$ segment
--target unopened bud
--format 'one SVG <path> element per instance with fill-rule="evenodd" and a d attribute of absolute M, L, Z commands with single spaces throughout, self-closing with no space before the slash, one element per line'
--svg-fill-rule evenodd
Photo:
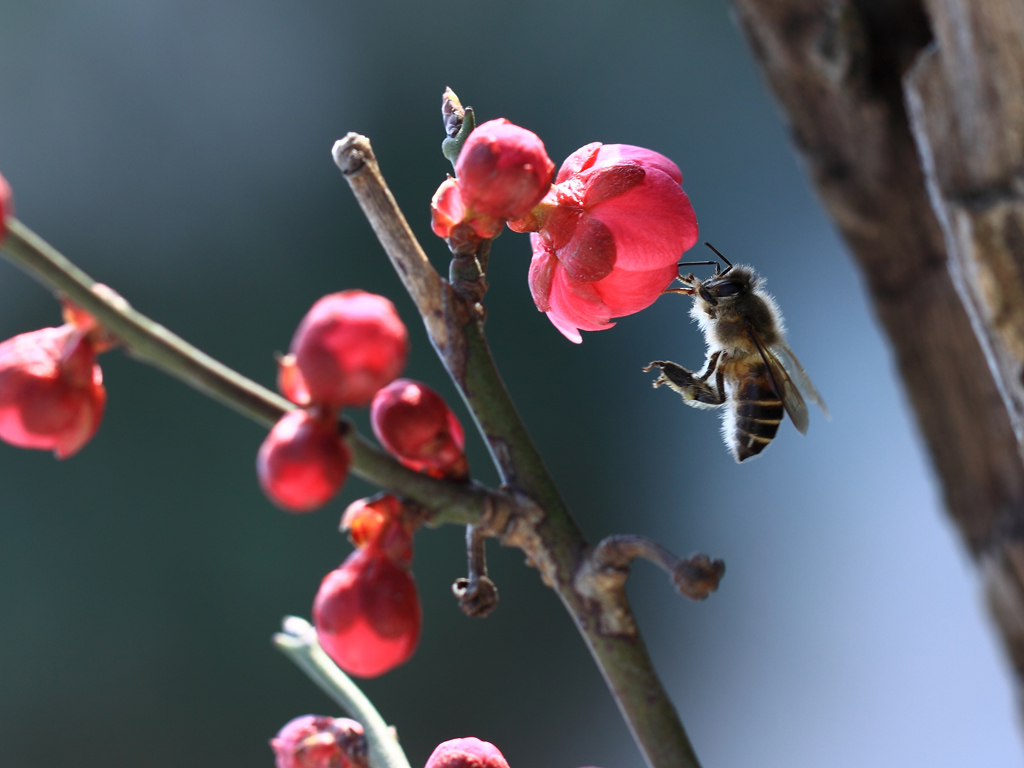
<path fill-rule="evenodd" d="M 399 375 L 405 363 L 409 347 L 407 331 L 392 303 L 384 297 L 359 290 L 350 290 L 326 296 L 316 302 L 300 323 L 291 343 L 290 354 L 280 361 L 278 384 L 284 395 L 299 405 L 314 404 L 338 407 L 368 404 L 376 391 Z"/>
<path fill-rule="evenodd" d="M 446 87 L 443 97 L 442 104 L 442 114 L 446 136 L 453 139 L 459 132 L 462 126 L 465 115 L 465 111 L 458 97 L 450 87 Z"/>
<path fill-rule="evenodd" d="M 466 206 L 476 213 L 500 219 L 517 219 L 523 217 L 542 199 L 549 189 L 554 176 L 555 166 L 546 153 L 543 143 L 537 135 L 502 118 L 483 123 L 470 134 L 461 150 L 455 168 L 463 200 Z"/>
<path fill-rule="evenodd" d="M 464 434 L 460 423 L 440 395 L 423 383 L 407 379 L 398 379 L 375 394 L 371 407 L 371 424 L 375 435 L 384 447 L 407 467 L 439 478 L 462 479 L 468 475 L 468 467 L 464 452 Z"/>
<path fill-rule="evenodd" d="M 289 721 L 270 742 L 275 755 L 277 768 L 368 768 L 368 749 L 362 726 L 354 720 L 317 715 L 305 715 Z"/>
<path fill-rule="evenodd" d="M 373 547 L 387 555 L 393 562 L 406 568 L 410 566 L 412 554 L 412 540 L 417 522 L 408 515 L 402 501 L 392 494 L 382 493 L 373 497 L 356 500 L 347 507 L 341 519 L 340 529 L 347 532 L 354 545 L 359 548 Z"/>
<path fill-rule="evenodd" d="M 430 756 L 424 768 L 509 768 L 508 763 L 498 749 L 491 743 L 472 737 L 467 737 L 447 741 L 438 745 Z"/>
<path fill-rule="evenodd" d="M 54 451 L 58 458 L 67 458 L 82 448 L 96 432 L 105 408 L 106 394 L 94 347 L 82 332 L 70 324 L 56 328 L 46 328 L 17 336 L 0 344 L 0 439 L 19 447 Z"/>
<path fill-rule="evenodd" d="M 351 458 L 349 449 L 339 435 L 335 421 L 329 414 L 312 413 L 303 409 L 296 409 L 283 416 L 272 429 L 260 447 L 257 458 L 257 473 L 262 490 L 275 504 L 290 512 L 306 512 L 320 507 L 334 496 L 346 479 Z"/>
<path fill-rule="evenodd" d="M 360 677 L 376 677 L 407 661 L 415 650 L 419 637 L 422 615 L 416 587 L 410 572 L 372 545 L 353 551 L 341 566 L 325 576 L 317 593 L 313 607 L 313 618 L 320 644 L 331 659 L 345 672 Z"/>

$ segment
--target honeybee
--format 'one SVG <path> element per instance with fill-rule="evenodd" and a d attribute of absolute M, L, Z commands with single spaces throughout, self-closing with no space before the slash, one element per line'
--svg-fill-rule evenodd
<path fill-rule="evenodd" d="M 722 422 L 723 439 L 736 461 L 741 462 L 760 453 L 774 437 L 786 412 L 799 432 L 805 434 L 808 427 L 808 413 L 805 398 L 817 404 L 828 419 L 827 407 L 797 358 L 785 343 L 783 320 L 776 302 L 761 286 L 762 280 L 751 267 L 731 263 L 709 243 L 705 243 L 727 267 L 721 271 L 718 261 L 688 262 L 679 266 L 715 265 L 715 275 L 702 281 L 691 274 L 676 278 L 684 287 L 665 291 L 694 297 L 691 315 L 699 323 L 708 347 L 704 369 L 694 373 L 673 362 L 653 361 L 642 370 L 660 369 L 660 374 L 652 386 L 666 385 L 680 394 L 687 405 L 707 409 L 726 405 Z"/>

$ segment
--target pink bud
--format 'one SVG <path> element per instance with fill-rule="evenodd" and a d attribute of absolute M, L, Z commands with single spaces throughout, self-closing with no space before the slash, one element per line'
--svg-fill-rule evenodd
<path fill-rule="evenodd" d="M 62 315 L 65 322 L 73 326 L 83 334 L 87 336 L 97 354 L 108 351 L 119 344 L 120 340 L 109 332 L 96 320 L 94 316 L 77 305 L 66 297 L 61 297 Z M 130 306 L 127 301 L 115 291 L 102 283 L 94 283 L 91 289 L 93 293 L 101 297 L 121 310 L 128 310 Z"/>
<path fill-rule="evenodd" d="M 374 434 L 384 447 L 407 467 L 439 478 L 462 479 L 468 476 L 468 467 L 464 452 L 464 434 L 460 423 L 440 395 L 423 383 L 407 379 L 398 379 L 375 394 L 371 407 L 371 424 Z"/>
<path fill-rule="evenodd" d="M 0 242 L 2 242 L 7 232 L 6 217 L 14 217 L 13 196 L 12 189 L 4 177 L 0 173 Z"/>
<path fill-rule="evenodd" d="M 438 745 L 430 756 L 424 768 L 509 768 L 508 763 L 498 749 L 491 743 L 471 737 L 448 740 Z"/>
<path fill-rule="evenodd" d="M 257 458 L 257 474 L 264 493 L 276 504 L 286 510 L 294 512 L 310 511 L 326 503 L 340 488 L 346 479 L 350 462 L 350 451 L 338 433 L 333 414 L 315 414 L 303 409 L 295 409 L 282 417 L 272 429 L 260 447 Z"/>
<path fill-rule="evenodd" d="M 94 349 L 88 338 L 73 326 L 67 324 L 58 328 L 47 328 L 19 335 L 0 344 L 0 439 L 19 447 L 54 451 L 58 458 L 67 458 L 82 448 L 97 431 L 105 407 L 106 395 Z"/>
<path fill-rule="evenodd" d="M 311 403 L 337 407 L 368 404 L 377 390 L 397 377 L 404 366 L 408 351 L 408 334 L 392 303 L 384 297 L 359 290 L 350 290 L 325 296 L 316 302 L 301 322 L 291 342 L 290 355 L 281 361 L 278 384 L 284 395 L 301 406 Z"/>
<path fill-rule="evenodd" d="M 541 139 L 535 134 L 502 118 L 483 123 L 475 128 L 462 147 L 455 169 L 464 204 L 472 211 L 499 219 L 516 219 L 524 216 L 541 201 L 551 184 L 554 168 Z"/>
<path fill-rule="evenodd" d="M 422 617 L 416 586 L 408 570 L 393 561 L 374 545 L 354 550 L 340 567 L 331 572 L 323 579 L 313 604 L 313 619 L 321 646 L 342 670 L 359 677 L 376 677 L 405 662 L 412 656 L 418 642 Z"/>
<path fill-rule="evenodd" d="M 453 228 L 464 220 L 466 211 L 459 189 L 458 182 L 453 178 L 449 176 L 439 187 L 433 196 L 431 202 L 431 221 L 433 230 L 439 237 L 448 238 Z"/>
<path fill-rule="evenodd" d="M 361 724 L 348 718 L 335 718 L 317 715 L 305 715 L 289 721 L 270 742 L 275 754 L 277 768 L 368 768 L 368 753 L 367 744 Z"/>
<path fill-rule="evenodd" d="M 682 176 L 677 166 L 661 154 L 640 147 L 594 143 L 579 149 L 564 162 L 548 195 L 529 215 L 508 225 L 516 231 L 530 231 L 533 255 L 528 282 L 536 305 L 569 340 L 581 343 L 580 330 L 602 330 L 614 325 L 609 319 L 632 314 L 650 306 L 677 275 L 676 265 L 684 251 L 696 244 L 698 234 L 696 216 L 681 185 Z"/>
<path fill-rule="evenodd" d="M 431 215 L 432 229 L 438 236 L 446 239 L 452 247 L 465 252 L 474 252 L 482 239 L 491 239 L 499 235 L 506 223 L 503 219 L 468 210 L 464 204 L 457 179 L 448 177 L 435 192 L 431 202 Z"/>
<path fill-rule="evenodd" d="M 373 547 L 382 552 L 396 564 L 409 569 L 412 556 L 412 541 L 417 522 L 408 514 L 402 500 L 391 494 L 383 493 L 373 497 L 356 500 L 347 507 L 341 519 L 340 529 L 347 532 L 355 547 Z"/>

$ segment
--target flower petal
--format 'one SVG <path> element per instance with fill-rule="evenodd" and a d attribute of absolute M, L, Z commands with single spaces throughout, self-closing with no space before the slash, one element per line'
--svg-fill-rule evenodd
<path fill-rule="evenodd" d="M 621 196 L 604 201 L 588 209 L 588 213 L 602 221 L 613 235 L 616 248 L 616 264 L 619 268 L 640 271 L 677 263 L 683 253 L 696 243 L 698 235 L 696 216 L 685 192 L 671 177 L 656 169 L 648 169 L 643 184 L 634 187 Z"/>
<path fill-rule="evenodd" d="M 557 255 L 569 279 L 578 282 L 595 282 L 604 278 L 611 274 L 616 262 L 617 247 L 612 233 L 604 223 L 597 218 L 583 213 L 577 220 L 571 239 L 557 251 Z"/>
<path fill-rule="evenodd" d="M 607 144 L 601 146 L 599 151 L 591 166 L 597 168 L 626 162 L 635 163 L 647 168 L 655 168 L 664 172 L 678 184 L 682 185 L 682 175 L 678 166 L 668 158 L 657 152 L 641 147 L 625 144 Z"/>
<path fill-rule="evenodd" d="M 638 312 L 652 305 L 677 276 L 678 268 L 673 264 L 646 271 L 636 271 L 617 269 L 606 279 L 594 284 L 594 288 L 607 308 L 611 317 L 621 317 Z"/>

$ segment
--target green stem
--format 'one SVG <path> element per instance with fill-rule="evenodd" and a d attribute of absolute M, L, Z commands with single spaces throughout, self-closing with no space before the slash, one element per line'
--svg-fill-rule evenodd
<path fill-rule="evenodd" d="M 700 764 L 677 713 L 654 668 L 640 634 L 612 635 L 602 633 L 599 617 L 575 589 L 574 578 L 587 546 L 583 533 L 571 515 L 522 422 L 495 366 L 480 322 L 474 321 L 465 327 L 468 350 L 463 393 L 491 450 L 504 482 L 515 485 L 536 501 L 547 515 L 537 529 L 551 566 L 547 569 L 541 558 L 534 556 L 574 621 L 609 688 L 633 736 L 651 768 L 700 768 Z"/>
<path fill-rule="evenodd" d="M 9 232 L 2 244 L 5 255 L 41 283 L 58 292 L 95 317 L 103 327 L 126 344 L 133 355 L 175 377 L 259 423 L 270 426 L 294 406 L 282 397 L 247 379 L 188 343 L 159 324 L 108 296 L 94 291 L 95 281 L 17 219 L 8 221 Z"/>
<path fill-rule="evenodd" d="M 314 628 L 306 621 L 298 617 L 286 617 L 283 625 L 284 631 L 273 636 L 274 645 L 286 655 L 353 718 L 363 726 L 368 745 L 371 768 L 410 768 L 410 764 L 392 731 L 370 701 L 356 684 L 341 670 L 336 666 L 319 645 Z"/>
<path fill-rule="evenodd" d="M 334 145 L 333 156 L 423 318 L 431 341 L 469 408 L 505 484 L 531 498 L 540 509 L 539 519 L 513 520 L 513 530 L 505 532 L 504 542 L 522 548 L 556 591 L 584 639 L 650 768 L 699 768 L 699 762 L 677 714 L 654 669 L 640 635 L 636 631 L 614 634 L 602 631 L 600 608 L 577 592 L 572 581 L 588 547 L 531 440 L 498 373 L 486 341 L 481 313 L 439 278 L 405 220 L 383 178 L 368 138 L 350 133 Z M 618 604 L 626 619 L 621 625 L 634 626 L 624 591 Z"/>
<path fill-rule="evenodd" d="M 295 406 L 284 398 L 229 368 L 107 292 L 94 291 L 95 281 L 17 219 L 10 218 L 6 221 L 9 231 L 1 245 L 3 254 L 43 285 L 64 296 L 96 318 L 104 328 L 120 340 L 134 357 L 163 371 L 266 427 L 270 427 Z M 352 452 L 352 473 L 368 481 L 413 499 L 432 512 L 431 522 L 474 523 L 495 505 L 509 503 L 504 495 L 478 485 L 438 480 L 408 469 L 375 447 L 350 427 L 346 432 L 346 439 Z"/>

